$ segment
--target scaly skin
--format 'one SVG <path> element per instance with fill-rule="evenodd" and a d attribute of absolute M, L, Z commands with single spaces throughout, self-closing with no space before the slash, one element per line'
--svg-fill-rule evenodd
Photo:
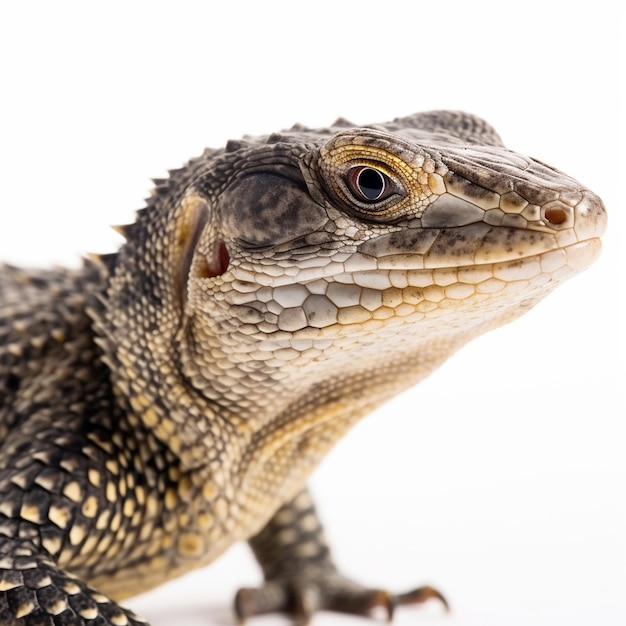
<path fill-rule="evenodd" d="M 332 445 L 364 414 L 425 376 L 471 338 L 520 316 L 561 282 L 588 266 L 598 254 L 606 217 L 601 201 L 578 183 L 550 167 L 504 148 L 496 132 L 481 120 L 458 112 L 431 112 L 361 129 L 339 119 L 330 129 L 310 130 L 300 126 L 278 134 L 229 142 L 223 150 L 210 150 L 158 184 L 134 224 L 118 228 L 128 239 L 120 251 L 78 271 L 25 271 L 5 266 L 0 281 L 0 624 L 120 625 L 145 623 L 114 602 L 212 561 L 236 541 L 248 538 L 266 576 L 265 587 L 240 591 L 235 608 L 240 618 L 270 611 L 287 611 L 306 623 L 318 607 L 363 614 L 379 603 L 391 613 L 397 605 L 441 596 L 428 586 L 400 595 L 360 587 L 337 572 L 305 486 L 308 476 Z"/>

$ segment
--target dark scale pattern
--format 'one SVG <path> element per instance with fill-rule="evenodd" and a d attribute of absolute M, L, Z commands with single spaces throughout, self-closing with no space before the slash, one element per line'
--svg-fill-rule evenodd
<path fill-rule="evenodd" d="M 596 257 L 606 218 L 600 199 L 561 172 L 504 148 L 498 135 L 486 122 L 465 113 L 438 111 L 358 128 L 341 117 L 332 127 L 316 130 L 300 125 L 279 133 L 229 142 L 224 150 L 210 150 L 155 184 L 153 193 L 133 224 L 116 227 L 127 240 L 118 253 L 96 257 L 81 270 L 28 270 L 0 266 L 0 626 L 133 626 L 146 623 L 116 603 L 215 559 L 235 542 L 248 539 L 266 579 L 260 588 L 240 590 L 234 606 L 239 617 L 284 610 L 305 624 L 319 608 L 365 615 L 375 607 L 385 607 L 390 618 L 398 605 L 444 598 L 427 585 L 403 594 L 365 588 L 338 572 L 306 486 L 307 478 L 335 442 L 360 418 L 400 391 L 418 382 L 467 341 L 516 317 Z M 358 173 L 365 170 L 371 179 L 363 188 Z"/>
<path fill-rule="evenodd" d="M 0 577 L 0 623 L 4 626 L 76 626 L 84 624 L 106 626 L 136 626 L 146 623 L 129 611 L 120 608 L 108 598 L 90 588 L 75 577 L 58 569 L 54 562 L 42 555 L 34 545 L 29 552 L 36 556 L 28 563 L 20 562 L 21 557 L 12 555 L 22 554 L 28 549 L 25 543 L 7 539 L 1 542 L 4 566 L 11 564 L 13 568 Z M 30 569 L 23 569 L 26 564 Z"/>

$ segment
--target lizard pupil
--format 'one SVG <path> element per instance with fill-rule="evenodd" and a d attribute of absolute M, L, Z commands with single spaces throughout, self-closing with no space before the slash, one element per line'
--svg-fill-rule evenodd
<path fill-rule="evenodd" d="M 384 193 L 386 186 L 384 175 L 374 168 L 366 167 L 361 167 L 356 176 L 356 186 L 363 199 L 367 201 L 375 201 L 381 198 Z"/>
<path fill-rule="evenodd" d="M 353 165 L 345 174 L 344 179 L 344 183 L 352 199 L 357 201 L 362 205 L 374 205 L 382 202 L 399 193 L 398 188 L 381 167 L 380 169 L 374 165 Z M 373 207 L 367 211 L 378 210 L 378 207 Z"/>

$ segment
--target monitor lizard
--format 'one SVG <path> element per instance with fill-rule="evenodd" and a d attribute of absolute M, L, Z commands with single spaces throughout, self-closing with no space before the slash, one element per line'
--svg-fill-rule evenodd
<path fill-rule="evenodd" d="M 283 610 L 305 624 L 319 608 L 367 615 L 374 606 L 384 606 L 391 616 L 397 605 L 444 597 L 428 585 L 400 594 L 362 587 L 337 571 L 306 485 L 308 477 L 334 443 L 363 415 L 424 377 L 470 339 L 520 316 L 565 280 L 593 263 L 607 219 L 599 197 L 556 169 L 505 148 L 493 128 L 473 114 L 435 110 L 361 128 L 341 118 L 328 128 L 313 130 L 300 125 L 267 136 L 229 141 L 223 149 L 210 149 L 160 181 L 133 224 L 117 227 L 126 240 L 117 254 L 94 256 L 80 269 L 21 269 L 6 265 L 0 271 L 0 619 L 1 625 L 121 626 L 147 623 L 117 602 L 214 560 L 236 541 L 248 540 L 266 578 L 261 588 L 239 590 L 234 608 L 239 618 Z"/>

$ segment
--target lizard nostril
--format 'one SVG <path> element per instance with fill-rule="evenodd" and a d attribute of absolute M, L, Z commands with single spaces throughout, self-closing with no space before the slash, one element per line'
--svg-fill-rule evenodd
<path fill-rule="evenodd" d="M 559 225 L 565 222 L 567 218 L 567 214 L 563 209 L 557 208 L 550 208 L 545 211 L 544 216 L 546 220 L 550 223 L 555 225 Z"/>
<path fill-rule="evenodd" d="M 553 201 L 544 206 L 542 210 L 542 217 L 546 225 L 555 229 L 560 229 L 572 227 L 574 224 L 574 212 L 572 208 L 559 201 Z"/>

